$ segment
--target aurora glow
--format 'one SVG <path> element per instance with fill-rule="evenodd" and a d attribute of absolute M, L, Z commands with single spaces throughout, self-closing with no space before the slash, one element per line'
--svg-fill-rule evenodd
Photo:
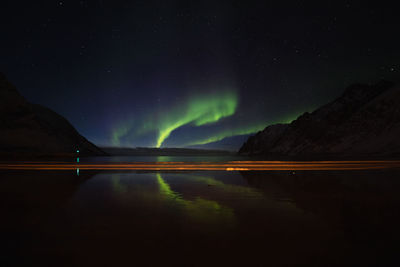
<path fill-rule="evenodd" d="M 186 125 L 190 125 L 197 127 L 218 122 L 222 119 L 234 115 L 238 105 L 238 97 L 236 91 L 232 90 L 225 90 L 201 95 L 193 95 L 186 99 L 183 104 L 172 106 L 167 112 L 163 111 L 150 114 L 143 122 L 139 122 L 139 125 L 135 125 L 135 122 L 130 122 L 122 123 L 121 126 L 115 128 L 112 133 L 111 144 L 118 146 L 121 144 L 121 138 L 129 138 L 130 135 L 133 138 L 156 131 L 157 135 L 154 146 L 161 147 L 165 141 L 171 134 L 175 130 Z"/>
<path fill-rule="evenodd" d="M 282 117 L 278 120 L 271 122 L 263 122 L 255 123 L 247 125 L 238 125 L 237 128 L 229 128 L 220 130 L 216 132 L 212 133 L 208 136 L 194 140 L 188 143 L 185 143 L 184 146 L 189 146 L 202 145 L 222 140 L 225 138 L 240 135 L 254 134 L 270 125 L 278 123 L 289 123 L 296 119 L 300 115 L 305 112 L 303 110 L 291 115 Z"/>
<path fill-rule="evenodd" d="M 237 113 L 239 106 L 238 96 L 235 91 L 226 90 L 221 92 L 205 94 L 201 97 L 194 95 L 183 100 L 183 104 L 176 104 L 167 110 L 149 112 L 144 120 L 135 120 L 132 118 L 121 121 L 118 127 L 114 127 L 111 137 L 111 143 L 115 146 L 119 146 L 126 145 L 127 140 L 130 145 L 135 144 L 134 140 L 143 137 L 148 137 L 153 138 L 152 145 L 149 146 L 159 147 L 163 146 L 176 129 L 190 125 L 190 134 L 184 136 L 186 140 L 180 140 L 180 136 L 174 136 L 172 143 L 172 147 L 189 147 L 207 144 L 219 141 L 225 138 L 241 135 L 255 134 L 269 125 L 279 123 L 289 123 L 294 120 L 300 115 L 309 109 L 299 109 L 295 112 L 288 115 L 284 115 L 279 118 L 268 122 L 264 120 L 258 122 L 246 121 L 237 121 Z M 167 145 L 171 147 L 170 140 Z"/>
<path fill-rule="evenodd" d="M 80 134 L 99 147 L 183 147 L 192 145 L 198 148 L 238 150 L 246 136 L 219 142 L 227 137 L 252 134 L 275 122 L 286 122 L 281 117 L 302 114 L 296 111 L 312 111 L 340 96 L 346 87 L 353 83 L 374 83 L 382 79 L 399 82 L 400 38 L 392 38 L 399 29 L 395 3 L 375 4 L 364 2 L 347 4 L 354 1 L 332 1 L 328 8 L 313 3 L 288 5 L 279 1 L 213 1 L 209 4 L 199 1 L 161 1 L 157 6 L 151 1 L 71 1 L 61 6 L 51 0 L 38 6 L 32 1 L 10 1 L 1 7 L 6 24 L 3 28 L 1 70 L 29 102 L 45 106 L 66 118 Z"/>
<path fill-rule="evenodd" d="M 201 126 L 210 123 L 217 122 L 222 118 L 230 116 L 235 113 L 237 105 L 237 97 L 235 93 L 227 91 L 219 94 L 190 99 L 185 110 L 179 110 L 179 116 L 177 111 L 166 115 L 161 121 L 159 129 L 159 138 L 158 136 L 156 147 L 160 147 L 165 139 L 169 137 L 172 131 L 184 125 L 191 123 L 197 126 Z"/>
<path fill-rule="evenodd" d="M 186 143 L 185 146 L 189 146 L 200 145 L 206 144 L 214 142 L 219 141 L 225 138 L 234 136 L 238 135 L 242 135 L 255 133 L 265 128 L 267 124 L 263 123 L 260 123 L 260 124 L 244 128 L 230 129 L 225 129 L 209 137 L 207 137 L 203 139 L 199 139 L 189 143 Z"/>

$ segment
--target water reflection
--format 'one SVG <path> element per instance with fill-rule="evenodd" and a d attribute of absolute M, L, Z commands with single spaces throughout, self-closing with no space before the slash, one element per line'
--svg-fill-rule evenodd
<path fill-rule="evenodd" d="M 78 177 L 73 171 L 59 172 L 9 171 L 0 171 L 0 209 L 1 213 L 0 228 L 0 234 L 2 242 L 2 248 L 0 254 L 0 266 L 19 266 L 30 262 L 31 247 L 36 245 L 41 246 L 39 241 L 43 238 L 42 233 L 50 228 L 56 228 L 60 225 L 59 220 L 65 219 L 65 208 L 78 190 L 80 186 L 97 173 L 92 171 L 86 171 Z M 47 242 L 44 238 L 42 242 Z M 56 217 L 56 223 L 53 222 Z"/>
<path fill-rule="evenodd" d="M 214 200 L 203 198 L 195 193 L 188 196 L 191 199 L 185 199 L 183 194 L 177 192 L 171 189 L 171 187 L 166 181 L 161 173 L 155 173 L 153 174 L 144 174 L 147 178 L 147 182 L 152 181 L 156 182 L 158 188 L 156 189 L 150 184 L 145 185 L 147 186 L 141 188 L 141 201 L 147 202 L 145 206 L 153 205 L 157 207 L 161 205 L 165 208 L 180 209 L 176 214 L 181 214 L 193 222 L 190 223 L 224 224 L 227 228 L 234 224 L 235 218 L 233 209 L 227 206 L 221 204 Z M 135 174 L 112 174 L 111 177 L 113 192 L 123 198 L 137 191 L 130 188 L 130 179 L 135 179 Z M 174 174 L 171 178 L 174 179 L 184 179 L 184 183 L 205 182 L 220 186 L 225 186 L 225 184 L 216 180 L 211 177 L 201 177 L 193 175 Z M 166 176 L 172 176 L 170 174 Z"/>
<path fill-rule="evenodd" d="M 290 201 L 305 212 L 317 216 L 322 219 L 324 223 L 336 231 L 343 239 L 343 244 L 347 247 L 342 257 L 346 258 L 346 263 L 355 265 L 394 266 L 398 264 L 397 249 L 400 238 L 400 189 L 399 170 L 387 170 L 377 171 L 350 171 L 344 172 L 336 171 L 315 171 L 311 172 L 301 171 L 295 173 L 289 172 L 241 172 L 242 176 L 247 180 L 250 185 L 260 189 L 267 195 L 273 196 L 280 201 Z"/>
<path fill-rule="evenodd" d="M 215 201 L 211 200 L 204 199 L 196 196 L 194 200 L 185 200 L 181 195 L 176 192 L 172 191 L 168 183 L 165 182 L 160 173 L 156 174 L 160 190 L 160 194 L 168 199 L 168 200 L 173 201 L 182 206 L 184 211 L 187 216 L 197 222 L 208 223 L 212 223 L 214 224 L 218 222 L 223 223 L 227 226 L 231 226 L 234 220 L 234 214 L 232 209 L 222 205 Z"/>
<path fill-rule="evenodd" d="M 1 230 L 2 240 L 6 245 L 0 260 L 8 265 L 20 265 L 17 259 L 24 260 L 31 265 L 36 265 L 79 266 L 170 265 L 243 265 L 305 265 L 310 266 L 375 264 L 384 265 L 397 260 L 397 242 L 400 238 L 399 194 L 400 188 L 399 172 L 395 170 L 389 171 L 317 172 L 313 171 L 235 172 L 102 172 L 95 174 L 82 169 L 79 177 L 73 172 L 37 172 L 17 171 L 0 173 L 0 203 L 2 210 Z"/>

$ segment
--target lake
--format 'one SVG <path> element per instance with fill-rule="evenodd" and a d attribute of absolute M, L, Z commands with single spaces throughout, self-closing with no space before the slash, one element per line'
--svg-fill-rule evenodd
<path fill-rule="evenodd" d="M 122 170 L 102 171 L 98 170 L 64 171 L 0 170 L 1 235 L 2 239 L 1 261 L 4 266 L 150 266 L 208 266 L 255 265 L 259 266 L 294 265 L 321 266 L 338 265 L 398 265 L 400 261 L 398 257 L 400 192 L 400 170 L 395 168 L 377 170 L 285 171 L 136 171 Z"/>

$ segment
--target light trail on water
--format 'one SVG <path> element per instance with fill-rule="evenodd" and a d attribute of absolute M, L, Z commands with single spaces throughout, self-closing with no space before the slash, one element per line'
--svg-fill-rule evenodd
<path fill-rule="evenodd" d="M 82 163 L 60 162 L 16 162 L 0 163 L 0 170 L 74 170 L 78 169 L 83 170 L 127 170 L 150 171 L 212 171 L 251 171 L 288 170 L 292 171 L 299 170 L 360 170 L 375 169 L 400 168 L 400 161 L 393 160 L 391 161 L 240 161 L 218 162 L 138 162 L 100 163 Z"/>

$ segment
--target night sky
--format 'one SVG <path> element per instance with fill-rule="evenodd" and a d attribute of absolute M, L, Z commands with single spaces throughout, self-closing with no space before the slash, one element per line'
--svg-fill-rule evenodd
<path fill-rule="evenodd" d="M 2 1 L 1 6 L 0 69 L 29 101 L 47 106 L 68 119 L 80 133 L 96 144 L 108 146 L 143 146 L 180 147 L 196 145 L 220 140 L 226 137 L 253 133 L 272 123 L 291 121 L 305 111 L 310 111 L 340 95 L 346 86 L 355 82 L 371 83 L 383 79 L 398 81 L 400 72 L 400 26 L 399 11 L 394 5 L 378 1 L 306 1 L 262 1 L 256 2 L 240 1 L 64 1 Z"/>

